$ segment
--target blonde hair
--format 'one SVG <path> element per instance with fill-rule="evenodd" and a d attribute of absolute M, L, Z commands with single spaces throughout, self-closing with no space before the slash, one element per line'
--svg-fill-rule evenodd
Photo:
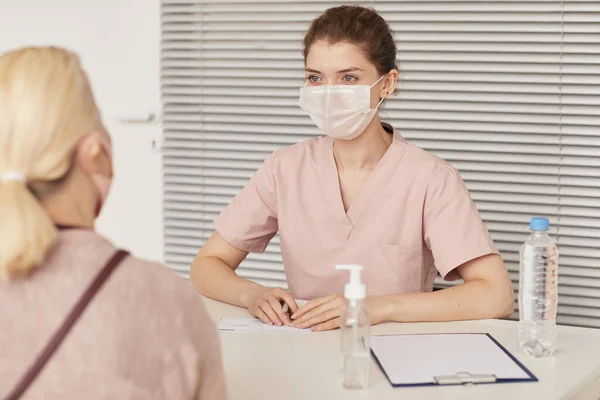
<path fill-rule="evenodd" d="M 24 174 L 26 182 L 12 181 L 0 182 L 0 278 L 5 279 L 24 275 L 42 262 L 56 239 L 57 232 L 53 222 L 36 197 L 41 196 L 57 186 L 70 170 L 75 146 L 84 134 L 102 128 L 101 118 L 87 78 L 76 55 L 66 50 L 53 47 L 28 47 L 0 55 L 0 176 L 13 171 Z"/>

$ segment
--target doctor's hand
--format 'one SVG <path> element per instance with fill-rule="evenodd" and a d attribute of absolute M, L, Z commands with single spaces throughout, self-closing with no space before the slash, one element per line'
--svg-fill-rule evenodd
<path fill-rule="evenodd" d="M 335 329 L 340 327 L 341 319 L 346 307 L 346 300 L 341 294 L 334 294 L 329 296 L 315 299 L 310 301 L 298 309 L 292 316 L 293 321 L 291 325 L 301 329 L 310 328 L 314 331 L 323 331 Z M 378 324 L 383 322 L 381 314 L 382 299 L 374 297 L 365 299 L 365 307 L 371 318 L 371 324 Z"/>
<path fill-rule="evenodd" d="M 341 294 L 335 294 L 328 296 L 311 300 L 296 311 L 292 316 L 293 321 L 291 325 L 301 329 L 310 328 L 314 331 L 321 331 L 339 328 L 340 324 L 340 319 L 346 307 L 346 300 Z"/>
<path fill-rule="evenodd" d="M 292 314 L 297 311 L 298 307 L 291 293 L 281 288 L 271 288 L 260 286 L 257 290 L 252 293 L 247 304 L 247 308 L 253 316 L 258 318 L 263 322 L 268 324 L 281 326 L 284 325 L 289 325 L 291 321 L 289 316 L 283 312 L 283 302 L 287 303 Z"/>

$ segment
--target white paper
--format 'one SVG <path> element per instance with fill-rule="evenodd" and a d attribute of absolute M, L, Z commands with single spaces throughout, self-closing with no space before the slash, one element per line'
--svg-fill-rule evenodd
<path fill-rule="evenodd" d="M 472 375 L 495 375 L 497 379 L 530 379 L 529 375 L 517 364 L 495 343 L 486 334 L 426 334 L 422 335 L 405 335 L 371 336 L 371 347 L 392 384 L 403 385 L 412 384 L 435 383 L 435 376 L 449 376 L 461 373 L 468 373 Z"/>
<path fill-rule="evenodd" d="M 255 318 L 223 318 L 219 321 L 218 330 L 223 331 L 248 332 L 271 332 L 280 333 L 284 332 L 289 333 L 306 333 L 312 331 L 309 329 L 301 329 L 285 326 L 279 326 L 266 324 Z"/>

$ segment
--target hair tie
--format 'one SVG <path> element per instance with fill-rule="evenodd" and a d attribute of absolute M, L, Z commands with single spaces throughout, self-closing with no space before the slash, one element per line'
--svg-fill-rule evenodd
<path fill-rule="evenodd" d="M 14 182 L 18 182 L 25 183 L 27 180 L 25 174 L 15 171 L 8 171 L 0 176 L 0 181 L 1 183 Z"/>

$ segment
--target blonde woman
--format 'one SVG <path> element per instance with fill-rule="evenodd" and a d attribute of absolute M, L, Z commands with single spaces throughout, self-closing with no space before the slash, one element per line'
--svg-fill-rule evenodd
<path fill-rule="evenodd" d="M 0 327 L 0 398 L 97 399 L 225 399 L 225 393 L 217 335 L 206 311 L 192 289 L 162 266 L 137 259 L 117 249 L 94 231 L 94 223 L 108 195 L 113 175 L 110 138 L 104 128 L 89 83 L 76 55 L 58 48 L 26 48 L 0 55 Z"/>

